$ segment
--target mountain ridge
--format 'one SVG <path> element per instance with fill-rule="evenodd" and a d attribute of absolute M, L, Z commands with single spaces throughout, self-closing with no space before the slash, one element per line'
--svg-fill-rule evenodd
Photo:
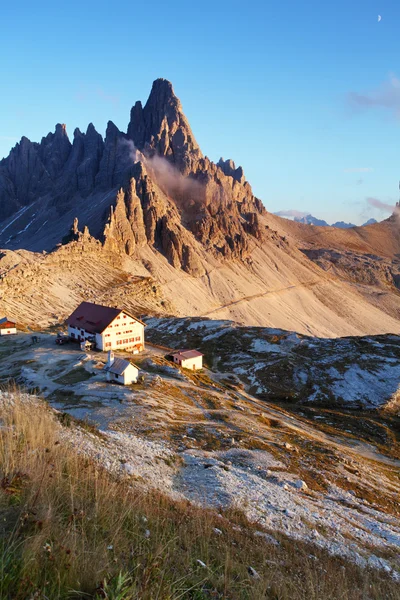
<path fill-rule="evenodd" d="M 1 309 L 25 323 L 38 313 L 41 322 L 53 322 L 56 311 L 61 317 L 58 289 L 53 296 L 47 292 L 49 268 L 65 294 L 65 309 L 78 300 L 104 293 L 104 284 L 114 293 L 107 296 L 110 302 L 121 299 L 120 278 L 138 276 L 152 279 L 160 288 L 164 304 L 177 315 L 212 315 L 219 318 L 231 318 L 245 324 L 275 326 L 323 336 L 356 335 L 365 333 L 400 332 L 400 272 L 396 257 L 400 252 L 400 241 L 397 224 L 391 220 L 364 228 L 341 229 L 314 228 L 271 215 L 253 193 L 242 169 L 229 159 L 212 163 L 201 151 L 170 83 L 165 80 L 155 80 L 147 104 L 134 103 L 126 132 L 122 132 L 109 120 L 104 141 L 91 123 L 84 134 L 76 128 L 72 144 L 68 138 L 65 125 L 60 124 L 38 144 L 23 138 L 0 164 L 0 246 L 6 249 L 0 259 L 0 276 L 8 291 L 0 299 Z M 81 272 L 80 263 L 89 268 L 90 260 L 98 265 L 98 281 Z M 70 290 L 61 270 L 66 268 L 74 287 Z M 40 311 L 46 292 L 50 299 L 44 315 Z M 148 310 L 155 310 L 150 293 Z M 125 294 L 124 302 L 132 302 Z"/>

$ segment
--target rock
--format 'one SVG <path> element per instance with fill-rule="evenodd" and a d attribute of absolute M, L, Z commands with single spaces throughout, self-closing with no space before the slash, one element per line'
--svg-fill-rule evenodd
<path fill-rule="evenodd" d="M 198 560 L 197 558 L 196 563 L 203 568 L 207 568 L 206 564 L 202 561 L 199 558 Z"/>
<path fill-rule="evenodd" d="M 265 212 L 261 202 L 254 197 L 240 167 L 236 169 L 233 161 L 223 161 L 216 165 L 202 155 L 170 82 L 158 78 L 154 83 L 146 105 L 137 102 L 132 109 L 127 134 L 121 131 L 109 120 L 104 141 L 91 123 L 84 134 L 75 128 L 73 144 L 68 138 L 65 125 L 57 124 L 55 133 L 49 133 L 38 145 L 24 137 L 0 164 L 0 219 L 6 218 L 18 211 L 27 211 L 25 217 L 16 220 L 7 233 L 4 243 L 15 233 L 23 235 L 24 243 L 46 223 L 46 235 L 58 236 L 47 249 L 52 249 L 60 238 L 64 236 L 64 243 L 75 240 L 66 229 L 62 235 L 53 228 L 53 222 L 59 226 L 63 216 L 74 210 L 82 210 L 82 199 L 93 195 L 95 202 L 86 204 L 84 225 L 88 226 L 94 237 L 104 243 L 106 248 L 132 256 L 146 244 L 163 253 L 174 268 L 183 270 L 195 278 L 205 275 L 203 253 L 209 252 L 219 259 L 249 258 L 252 237 L 262 240 L 265 227 L 259 223 L 258 215 Z M 39 198 L 45 199 L 39 216 L 26 210 Z M 35 216 L 35 227 L 28 227 Z M 112 190 L 120 187 L 116 197 Z M 50 220 L 47 209 L 52 209 Z"/>
<path fill-rule="evenodd" d="M 248 567 L 248 572 L 250 576 L 254 579 L 259 580 L 260 578 L 260 576 L 258 572 L 251 566 Z"/>
<path fill-rule="evenodd" d="M 221 157 L 217 164 L 217 166 L 221 168 L 225 175 L 232 177 L 237 181 L 242 184 L 243 184 L 245 180 L 244 173 L 242 167 L 236 168 L 234 161 L 229 159 L 225 161 Z"/>
<path fill-rule="evenodd" d="M 164 157 L 173 164 L 183 173 L 188 173 L 202 155 L 188 122 L 183 113 L 181 103 L 174 93 L 171 83 L 164 79 L 157 79 L 153 84 L 151 92 L 146 104 L 143 109 L 140 101 L 136 103 L 131 111 L 131 118 L 128 128 L 128 138 L 132 140 L 136 148 L 151 156 L 158 155 Z"/>
<path fill-rule="evenodd" d="M 257 537 L 261 537 L 262 538 L 269 543 L 277 546 L 280 545 L 278 541 L 271 535 L 265 532 L 259 531 L 257 531 L 253 534 Z"/>
<path fill-rule="evenodd" d="M 132 476 L 136 474 L 136 469 L 129 463 L 123 463 L 121 466 L 122 470 L 129 476 Z"/>
<path fill-rule="evenodd" d="M 221 530 L 217 528 L 213 528 L 214 533 L 216 533 L 218 535 L 222 535 L 222 531 Z"/>
<path fill-rule="evenodd" d="M 308 487 L 305 481 L 301 480 L 296 480 L 298 481 L 294 482 L 294 486 L 296 489 L 304 491 L 308 489 Z"/>

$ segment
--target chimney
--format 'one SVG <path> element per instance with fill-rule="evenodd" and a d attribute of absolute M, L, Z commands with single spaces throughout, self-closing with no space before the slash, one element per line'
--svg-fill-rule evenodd
<path fill-rule="evenodd" d="M 107 367 L 111 367 L 114 362 L 114 354 L 112 350 L 109 350 L 108 355 L 108 357 L 107 362 L 105 366 Z"/>

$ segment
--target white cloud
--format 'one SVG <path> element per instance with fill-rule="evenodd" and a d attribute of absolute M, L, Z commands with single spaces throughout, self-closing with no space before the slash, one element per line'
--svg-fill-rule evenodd
<path fill-rule="evenodd" d="M 383 82 L 377 87 L 363 93 L 353 91 L 348 94 L 347 99 L 348 104 L 354 111 L 359 112 L 371 109 L 383 109 L 387 111 L 397 118 L 400 118 L 400 80 L 395 74 L 390 74 L 388 80 Z"/>

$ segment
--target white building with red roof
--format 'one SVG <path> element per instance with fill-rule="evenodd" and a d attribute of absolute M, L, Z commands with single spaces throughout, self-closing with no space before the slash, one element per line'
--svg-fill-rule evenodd
<path fill-rule="evenodd" d="M 187 369 L 194 370 L 202 369 L 202 364 L 203 354 L 196 350 L 187 350 L 177 350 L 171 355 L 175 363 Z"/>
<path fill-rule="evenodd" d="M 144 332 L 145 324 L 127 311 L 123 309 L 109 307 L 88 302 L 82 302 L 75 310 L 67 320 L 68 330 L 68 334 L 71 339 L 81 342 L 87 340 L 94 341 L 98 349 L 103 351 L 116 350 L 127 350 L 137 353 L 143 351 L 144 347 Z"/>

